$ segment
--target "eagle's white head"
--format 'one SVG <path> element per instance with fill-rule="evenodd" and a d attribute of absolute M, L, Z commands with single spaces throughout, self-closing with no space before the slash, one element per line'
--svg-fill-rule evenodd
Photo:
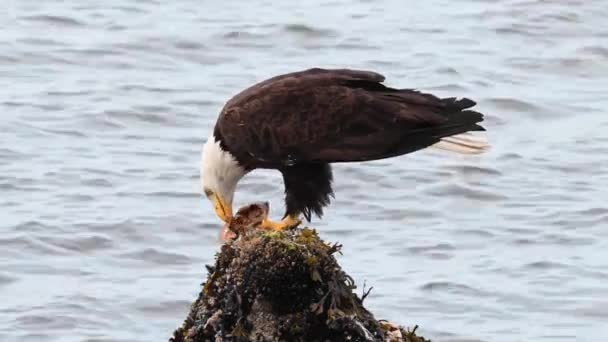
<path fill-rule="evenodd" d="M 230 152 L 224 150 L 212 133 L 202 148 L 200 167 L 200 179 L 202 190 L 205 195 L 212 203 L 215 211 L 219 218 L 225 222 L 228 222 L 232 216 L 232 203 L 236 186 L 239 181 L 247 172 Z"/>

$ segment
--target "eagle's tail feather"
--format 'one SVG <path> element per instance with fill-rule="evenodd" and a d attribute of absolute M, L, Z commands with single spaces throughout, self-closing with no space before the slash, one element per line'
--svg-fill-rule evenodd
<path fill-rule="evenodd" d="M 442 138 L 439 142 L 432 145 L 432 147 L 462 154 L 480 154 L 487 150 L 490 146 L 485 136 L 474 135 L 470 133 L 464 133 Z"/>
<path fill-rule="evenodd" d="M 483 152 L 489 148 L 489 144 L 485 135 L 473 135 L 473 131 L 485 131 L 485 128 L 478 124 L 483 121 L 483 114 L 470 109 L 477 104 L 472 100 L 465 98 L 459 99 L 453 97 L 449 98 L 442 98 L 441 102 L 445 108 L 446 116 L 448 120 L 445 124 L 439 127 L 436 134 L 441 140 L 431 146 L 436 148 L 464 154 L 478 154 Z"/>

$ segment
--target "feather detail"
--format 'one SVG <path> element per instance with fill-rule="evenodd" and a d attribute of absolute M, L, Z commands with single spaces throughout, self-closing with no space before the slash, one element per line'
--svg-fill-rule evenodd
<path fill-rule="evenodd" d="M 431 146 L 432 147 L 458 153 L 465 154 L 479 154 L 485 152 L 490 146 L 486 137 L 484 136 L 476 136 L 472 134 L 468 133 L 464 133 L 456 135 L 442 138 L 441 137 L 441 141 Z"/>

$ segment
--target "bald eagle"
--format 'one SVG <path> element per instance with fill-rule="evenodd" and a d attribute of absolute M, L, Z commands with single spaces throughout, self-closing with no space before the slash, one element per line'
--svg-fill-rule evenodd
<path fill-rule="evenodd" d="M 200 171 L 202 189 L 220 219 L 227 222 L 232 218 L 233 195 L 240 179 L 254 169 L 273 169 L 281 172 L 284 184 L 286 212 L 281 221 L 264 220 L 262 228 L 282 230 L 299 224 L 301 215 L 309 222 L 313 214 L 321 218 L 325 207 L 333 196 L 331 163 L 372 161 L 404 155 L 431 146 L 466 154 L 476 154 L 486 150 L 487 142 L 466 132 L 486 130 L 477 123 L 483 122 L 483 114 L 469 109 L 476 104 L 471 99 L 441 98 L 412 89 L 396 89 L 383 84 L 385 77 L 375 72 L 361 70 L 315 68 L 276 76 L 253 85 L 234 96 L 225 104 L 209 137 L 202 149 Z"/>

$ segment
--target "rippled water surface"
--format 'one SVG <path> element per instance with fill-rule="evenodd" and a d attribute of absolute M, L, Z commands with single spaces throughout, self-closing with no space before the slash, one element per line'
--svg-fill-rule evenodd
<path fill-rule="evenodd" d="M 418 323 L 422 334 L 436 341 L 605 341 L 608 336 L 608 44 L 608 6 L 604 0 L 398 1 L 317 0 L 298 3 L 262 1 L 55 1 L 9 0 L 0 14 L 0 208 L 0 341 L 164 341 L 181 322 L 218 247 L 218 222 L 197 189 L 199 150 L 225 100 L 244 87 L 275 74 L 317 66 L 373 69 L 386 75 L 390 85 L 417 88 L 443 96 L 468 96 L 478 101 L 478 109 L 484 113 L 493 149 L 483 156 L 465 157 L 431 149 L 400 158 L 363 164 L 335 166 L 337 197 L 322 221 L 313 221 L 325 239 L 345 244 L 341 262 L 356 280 L 375 287 L 367 302 L 377 316 L 411 326 Z M 282 182 L 272 171 L 250 174 L 237 190 L 237 204 L 270 198 L 274 215 L 281 215 Z"/>

